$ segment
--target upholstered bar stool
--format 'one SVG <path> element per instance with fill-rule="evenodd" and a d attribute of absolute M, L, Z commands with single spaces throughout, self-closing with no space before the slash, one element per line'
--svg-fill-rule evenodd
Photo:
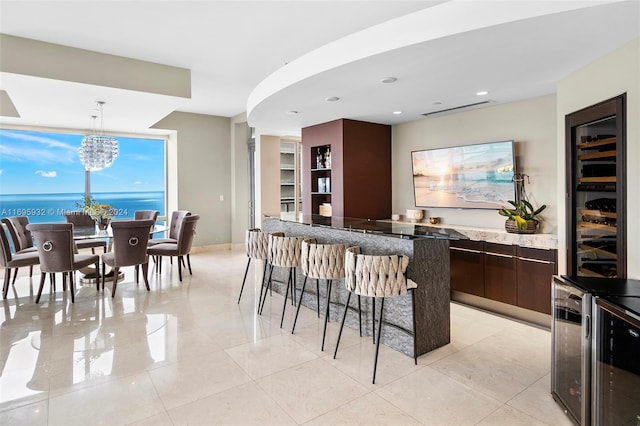
<path fill-rule="evenodd" d="M 246 230 L 245 240 L 246 254 L 248 259 L 243 278 L 242 284 L 237 303 L 239 304 L 241 299 L 251 261 L 252 259 L 264 261 L 260 296 L 257 301 L 261 301 L 262 293 L 264 286 L 264 280 L 266 276 L 266 271 L 268 263 L 268 239 L 269 233 L 264 233 L 258 228 L 254 228 Z M 280 232 L 276 233 L 272 233 L 271 235 L 284 236 L 284 234 Z"/>
<path fill-rule="evenodd" d="M 274 235 L 268 235 L 268 261 L 270 265 L 270 269 L 268 283 L 265 289 L 259 311 L 261 315 L 268 291 L 271 286 L 271 278 L 274 267 L 288 268 L 287 288 L 285 293 L 280 326 L 282 328 L 289 291 L 291 288 L 292 296 L 292 303 L 295 303 L 296 283 L 296 276 L 295 269 L 300 266 L 301 254 L 301 247 L 304 237 L 290 237 Z"/>
<path fill-rule="evenodd" d="M 412 289 L 417 288 L 417 284 L 406 278 L 406 271 L 409 261 L 409 257 L 405 255 L 371 255 L 361 254 L 359 247 L 350 247 L 346 250 L 345 259 L 345 286 L 348 291 L 348 295 L 334 354 L 334 360 L 336 357 L 350 299 L 352 293 L 358 295 L 372 298 L 372 306 L 375 307 L 376 299 L 381 299 L 377 334 L 372 383 L 375 384 L 376 371 L 383 320 L 384 308 L 384 302 L 386 298 L 402 296 L 411 290 L 412 315 L 413 331 L 412 329 L 414 362 L 417 365 L 417 354 L 415 336 L 416 323 L 415 318 L 415 301 Z"/>
<path fill-rule="evenodd" d="M 332 280 L 341 279 L 345 277 L 344 263 L 345 252 L 349 245 L 347 244 L 317 244 L 315 240 L 311 239 L 306 239 L 302 242 L 301 249 L 301 263 L 303 275 L 305 276 L 292 329 L 292 335 L 294 332 L 306 284 L 308 278 L 316 278 L 316 289 L 318 308 L 318 314 L 320 309 L 319 290 L 319 280 L 327 280 L 327 297 L 321 350 L 324 350 L 326 331 L 329 316 L 332 285 Z"/>

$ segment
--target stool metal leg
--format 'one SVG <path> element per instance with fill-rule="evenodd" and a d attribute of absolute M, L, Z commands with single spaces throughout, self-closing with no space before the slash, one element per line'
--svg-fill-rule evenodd
<path fill-rule="evenodd" d="M 266 282 L 266 285 L 261 286 L 261 292 L 260 296 L 262 299 L 262 301 L 258 300 L 258 314 L 261 315 L 266 299 L 268 291 L 271 287 L 271 280 L 272 274 L 274 267 L 273 265 L 270 265 L 270 269 L 269 276 Z M 263 293 L 263 289 L 264 291 L 264 296 Z"/>
<path fill-rule="evenodd" d="M 317 315 L 319 319 L 320 317 L 320 303 L 319 284 L 319 279 L 316 279 L 316 286 L 317 304 Z"/>
<path fill-rule="evenodd" d="M 286 311 L 287 299 L 289 295 L 289 289 L 292 284 L 293 284 L 292 277 L 292 269 L 294 268 L 289 268 L 289 273 L 287 283 L 287 287 L 284 298 L 284 302 L 282 311 L 280 327 L 282 329 L 285 312 Z"/>
<path fill-rule="evenodd" d="M 325 317 L 323 333 L 323 336 L 321 348 L 322 352 L 324 350 L 324 346 L 326 333 L 327 325 L 329 319 L 330 311 L 330 298 L 332 286 L 332 280 L 328 280 L 327 295 L 327 300 Z"/>
<path fill-rule="evenodd" d="M 376 344 L 376 349 L 375 353 L 374 364 L 372 384 L 375 384 L 375 379 L 376 375 L 377 365 L 379 349 L 381 338 L 381 329 L 383 316 L 384 298 L 382 298 L 381 302 L 380 311 L 380 315 L 378 325 L 378 338 Z"/>
<path fill-rule="evenodd" d="M 417 352 L 416 331 L 416 325 L 415 308 L 415 304 L 414 289 L 410 290 L 411 294 L 412 307 L 413 329 L 413 342 L 414 360 L 414 364 L 417 365 Z"/>
<path fill-rule="evenodd" d="M 345 304 L 345 307 L 343 315 L 339 332 L 334 352 L 333 359 L 337 358 L 336 357 L 342 332 L 344 325 L 348 309 L 349 301 L 351 296 L 351 292 L 349 290 L 347 300 Z"/>
<path fill-rule="evenodd" d="M 298 304 L 294 321 L 291 334 L 294 334 L 295 329 L 300 309 L 303 296 L 307 280 L 307 276 L 305 275 L 302 288 L 300 297 L 298 303 Z"/>
<path fill-rule="evenodd" d="M 251 257 L 249 257 L 247 263 L 245 270 L 241 288 L 237 302 L 239 305 L 243 291 L 246 281 L 246 279 L 249 268 L 251 261 Z"/>
<path fill-rule="evenodd" d="M 361 297 L 362 296 L 358 295 L 358 306 L 359 324 L 359 332 L 361 338 L 362 336 L 362 320 L 361 301 Z"/>
<path fill-rule="evenodd" d="M 374 345 L 376 341 L 375 332 L 375 298 L 372 298 L 372 342 Z"/>

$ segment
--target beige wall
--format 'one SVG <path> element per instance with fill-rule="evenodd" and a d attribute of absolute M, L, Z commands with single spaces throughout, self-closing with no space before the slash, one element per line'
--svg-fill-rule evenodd
<path fill-rule="evenodd" d="M 256 196 L 255 217 L 257 227 L 261 227 L 263 215 L 280 215 L 280 137 L 276 136 L 260 134 L 260 130 L 256 129 L 256 177 L 257 181 L 256 186 Z"/>
<path fill-rule="evenodd" d="M 230 128 L 231 134 L 231 242 L 237 244 L 244 242 L 245 232 L 250 226 L 250 180 L 248 150 L 249 128 L 247 124 L 246 114 L 241 114 L 231 118 Z"/>
<path fill-rule="evenodd" d="M 640 40 L 636 39 L 559 81 L 558 86 L 557 137 L 558 176 L 565 177 L 565 160 L 564 142 L 565 134 L 564 115 L 627 92 L 627 147 L 626 151 L 627 171 L 627 273 L 628 278 L 640 279 L 640 222 L 637 218 L 640 207 L 640 169 L 638 165 L 640 155 Z M 566 233 L 566 222 L 563 215 L 559 219 L 559 273 L 566 273 L 566 248 L 563 237 Z M 565 210 L 564 178 L 558 180 L 556 202 L 561 212 Z"/>
<path fill-rule="evenodd" d="M 551 95 L 536 98 L 438 117 L 429 118 L 394 126 L 392 130 L 392 207 L 394 213 L 404 214 L 407 209 L 415 207 L 412 182 L 411 151 L 460 145 L 506 140 L 516 140 L 516 160 L 520 171 L 529 175 L 532 182 L 526 186 L 534 205 L 548 204 L 543 216 L 542 233 L 556 233 L 558 211 L 555 190 L 557 185 L 556 148 L 556 97 Z M 493 228 L 504 228 L 504 218 L 494 210 L 442 208 L 426 208 L 426 216 L 441 216 L 444 224 L 452 224 Z"/>
<path fill-rule="evenodd" d="M 174 112 L 156 124 L 154 128 L 175 130 L 175 146 L 177 170 L 177 208 L 191 211 L 201 216 L 194 242 L 195 247 L 231 242 L 231 153 L 230 118 L 179 112 Z"/>

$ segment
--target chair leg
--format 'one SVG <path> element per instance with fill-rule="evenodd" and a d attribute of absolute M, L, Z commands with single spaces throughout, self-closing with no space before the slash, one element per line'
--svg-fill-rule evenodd
<path fill-rule="evenodd" d="M 71 272 L 68 273 L 69 277 L 69 286 L 71 294 L 71 302 L 74 303 L 75 303 L 75 288 L 73 276 Z M 65 275 L 64 273 L 63 276 Z"/>
<path fill-rule="evenodd" d="M 118 267 L 114 267 L 113 269 L 112 288 L 112 299 L 115 295 L 117 285 L 119 272 L 119 268 Z"/>
<path fill-rule="evenodd" d="M 41 275 L 38 293 L 37 294 L 35 302 L 38 304 L 40 299 L 43 288 L 46 275 L 46 273 L 42 272 Z"/>
<path fill-rule="evenodd" d="M 182 256 L 179 256 L 178 259 L 177 263 L 178 265 L 179 281 L 182 282 Z"/>
<path fill-rule="evenodd" d="M 379 349 L 381 338 L 381 331 L 383 315 L 384 299 L 383 297 L 381 301 L 380 311 L 380 315 L 378 325 L 378 338 L 376 344 L 376 349 L 375 353 L 373 373 L 372 384 L 375 384 L 375 379 L 376 375 L 377 365 Z"/>
<path fill-rule="evenodd" d="M 237 304 L 241 303 L 240 302 L 243 291 L 245 284 L 247 275 L 251 261 L 251 257 L 249 257 L 247 263 L 245 270 L 241 288 L 238 299 Z"/>
<path fill-rule="evenodd" d="M 12 286 L 16 284 L 15 283 L 18 273 L 19 268 L 16 267 L 14 270 L 13 281 L 11 283 Z"/>
<path fill-rule="evenodd" d="M 415 308 L 415 304 L 414 289 L 410 290 L 411 294 L 412 308 L 413 330 L 413 348 L 414 360 L 414 364 L 417 365 L 417 352 L 416 331 L 416 323 Z"/>
<path fill-rule="evenodd" d="M 63 284 L 63 292 L 66 292 L 67 290 L 67 274 L 63 272 L 62 274 Z"/>
<path fill-rule="evenodd" d="M 101 274 L 100 273 L 100 265 L 98 260 L 95 265 L 96 286 L 96 290 L 99 291 L 100 289 L 100 283 L 101 275 L 103 280 L 104 278 L 103 274 Z"/>
<path fill-rule="evenodd" d="M 293 325 L 291 334 L 294 334 L 295 329 L 300 309 L 303 296 L 307 280 L 307 276 L 305 275 L 302 288 L 301 290 L 301 294 L 299 299 L 295 317 Z"/>
<path fill-rule="evenodd" d="M 376 341 L 375 334 L 375 298 L 370 299 L 372 300 L 372 342 L 374 345 Z"/>
<path fill-rule="evenodd" d="M 29 277 L 31 278 L 33 274 L 33 265 L 30 265 L 29 270 Z"/>
<path fill-rule="evenodd" d="M 288 294 L 289 296 L 289 289 L 292 284 L 292 272 L 293 268 L 289 268 L 289 274 L 287 282 L 287 287 L 284 299 L 284 301 L 281 318 L 280 328 L 282 328 L 283 324 L 284 317 L 286 309 Z"/>
<path fill-rule="evenodd" d="M 359 332 L 361 338 L 362 336 L 362 318 L 361 301 L 361 297 L 362 296 L 358 295 L 358 306 L 359 324 Z"/>
<path fill-rule="evenodd" d="M 192 271 L 190 261 L 190 256 L 188 253 L 186 256 L 187 261 L 187 265 L 189 270 L 190 275 L 192 275 Z"/>
<path fill-rule="evenodd" d="M 150 291 L 150 288 L 148 278 L 148 262 L 142 264 L 142 268 L 143 280 L 144 280 L 147 291 Z M 137 265 L 136 267 L 136 272 L 137 270 Z"/>
<path fill-rule="evenodd" d="M 316 279 L 316 286 L 317 304 L 317 315 L 319 319 L 320 317 L 320 303 L 319 284 L 319 279 Z"/>
<path fill-rule="evenodd" d="M 5 272 L 3 287 L 3 299 L 7 299 L 8 290 L 11 279 L 11 269 L 6 267 Z"/>
<path fill-rule="evenodd" d="M 332 286 L 332 280 L 328 280 L 327 299 L 325 317 L 324 323 L 323 336 L 321 348 L 322 352 L 324 350 L 324 346 L 326 333 L 327 325 L 329 319 L 330 311 L 330 298 Z"/>
<path fill-rule="evenodd" d="M 336 343 L 336 346 L 334 352 L 333 359 L 335 359 L 337 354 L 338 349 L 341 336 L 345 321 L 351 295 L 351 293 L 349 290 L 347 300 L 345 304 L 345 307 L 343 315 L 339 332 Z"/>
<path fill-rule="evenodd" d="M 103 261 L 102 266 L 102 274 L 101 272 L 102 278 L 102 289 L 104 292 L 104 287 L 106 279 L 106 275 L 105 264 Z M 97 275 L 97 270 L 96 273 Z"/>
<path fill-rule="evenodd" d="M 267 294 L 271 287 L 271 280 L 272 274 L 274 267 L 273 265 L 270 265 L 270 270 L 268 279 L 264 288 L 264 294 L 262 297 L 262 289 L 261 291 L 262 301 L 259 300 L 259 305 L 258 314 L 261 315 L 266 301 Z"/>
<path fill-rule="evenodd" d="M 139 282 L 139 265 L 135 265 L 134 268 L 134 279 L 137 285 Z"/>

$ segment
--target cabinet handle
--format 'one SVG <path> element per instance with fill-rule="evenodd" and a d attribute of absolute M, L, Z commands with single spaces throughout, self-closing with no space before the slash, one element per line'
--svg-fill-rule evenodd
<path fill-rule="evenodd" d="M 515 258 L 513 257 L 515 256 L 506 254 L 490 252 L 485 252 L 486 255 L 497 256 L 495 257 L 511 258 Z"/>
<path fill-rule="evenodd" d="M 483 251 L 471 249 L 455 247 L 450 247 L 450 250 L 452 250 L 466 252 L 481 254 L 483 253 Z"/>
<path fill-rule="evenodd" d="M 518 260 L 520 260 L 538 263 L 547 264 L 553 264 L 556 262 L 551 261 L 536 259 L 531 258 L 517 257 Z"/>

